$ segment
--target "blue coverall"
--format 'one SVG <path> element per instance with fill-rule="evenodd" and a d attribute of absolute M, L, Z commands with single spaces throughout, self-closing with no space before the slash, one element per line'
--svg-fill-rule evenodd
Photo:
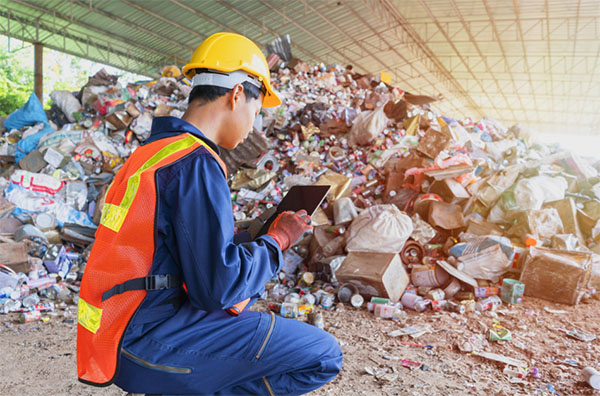
<path fill-rule="evenodd" d="M 115 383 L 125 391 L 137 393 L 172 394 L 304 394 L 321 386 L 338 375 L 342 364 L 342 354 L 336 339 L 328 333 L 308 324 L 270 314 L 245 310 L 236 318 L 222 310 L 248 298 L 255 299 L 264 289 L 264 284 L 278 272 L 283 262 L 281 252 L 275 240 L 265 235 L 251 242 L 237 244 L 234 240 L 234 228 L 230 191 L 220 165 L 206 149 L 202 148 L 156 172 L 157 206 L 155 213 L 155 252 L 151 274 L 178 274 L 183 277 L 188 293 L 181 288 L 150 291 L 131 322 L 123 340 L 121 358 Z M 175 117 L 158 117 L 153 120 L 151 135 L 146 143 L 187 132 L 200 138 L 218 153 L 219 148 L 192 125 Z"/>

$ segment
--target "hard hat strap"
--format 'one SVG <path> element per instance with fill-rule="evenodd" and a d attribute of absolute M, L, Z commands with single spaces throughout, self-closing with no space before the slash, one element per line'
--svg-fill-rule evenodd
<path fill-rule="evenodd" d="M 236 85 L 244 82 L 248 82 L 262 90 L 263 85 L 262 82 L 250 75 L 246 72 L 241 70 L 234 71 L 227 74 L 223 73 L 204 72 L 196 74 L 192 79 L 192 87 L 201 85 L 216 86 L 224 88 L 231 89 Z"/>

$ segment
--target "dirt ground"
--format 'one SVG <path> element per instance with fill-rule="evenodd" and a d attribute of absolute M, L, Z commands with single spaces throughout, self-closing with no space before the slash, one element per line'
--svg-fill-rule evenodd
<path fill-rule="evenodd" d="M 529 298 L 521 305 L 504 305 L 495 312 L 457 314 L 448 312 L 409 312 L 399 321 L 379 319 L 364 309 L 345 308 L 341 311 L 322 311 L 327 329 L 339 340 L 344 354 L 344 363 L 342 373 L 331 383 L 316 391 L 311 395 L 426 395 L 431 396 L 480 395 L 501 396 L 524 395 L 590 395 L 599 394 L 582 381 L 581 372 L 584 366 L 600 367 L 600 344 L 598 340 L 587 342 L 572 338 L 559 329 L 576 330 L 596 335 L 600 333 L 600 301 L 596 300 L 573 307 L 553 304 L 546 301 Z M 126 395 L 114 386 L 106 388 L 91 388 L 76 381 L 76 339 L 75 306 L 69 306 L 66 316 L 63 309 L 57 309 L 46 323 L 40 322 L 20 324 L 15 313 L 0 316 L 0 365 L 2 372 L 0 379 L 0 395 Z M 529 367 L 538 368 L 540 378 L 520 378 L 503 373 L 504 364 L 491 361 L 459 350 L 460 345 L 473 336 L 481 338 L 483 350 L 525 361 Z M 512 332 L 511 341 L 487 342 L 489 330 L 495 319 Z M 415 339 L 408 335 L 390 336 L 391 332 L 410 326 L 430 331 Z M 420 363 L 422 367 L 410 369 L 403 366 L 403 359 Z M 566 312 L 562 313 L 546 312 L 545 307 Z M 431 348 L 419 346 L 413 344 L 430 345 Z"/>

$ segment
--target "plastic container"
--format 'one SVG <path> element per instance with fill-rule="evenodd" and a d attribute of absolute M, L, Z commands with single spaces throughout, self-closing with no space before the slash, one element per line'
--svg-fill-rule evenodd
<path fill-rule="evenodd" d="M 424 266 L 414 266 L 412 270 L 411 277 L 412 283 L 417 287 L 421 286 L 430 287 L 440 287 L 445 284 L 450 280 L 450 276 L 444 269 L 437 265 L 428 266 L 422 265 Z"/>
<path fill-rule="evenodd" d="M 461 285 L 459 281 L 455 278 L 452 278 L 452 279 L 448 285 L 443 288 L 446 298 L 453 298 L 461 289 Z"/>
<path fill-rule="evenodd" d="M 519 281 L 512 279 L 505 278 L 507 279 L 503 279 L 501 290 L 501 297 L 502 301 L 513 304 L 520 304 L 522 301 L 522 297 L 524 293 L 525 284 Z"/>
<path fill-rule="evenodd" d="M 584 379 L 592 388 L 596 390 L 600 390 L 600 372 L 591 367 L 585 367 L 582 372 Z"/>
<path fill-rule="evenodd" d="M 477 311 L 481 312 L 489 310 L 493 310 L 497 307 L 502 305 L 502 301 L 500 297 L 495 295 L 493 295 L 477 302 L 476 307 Z"/>
<path fill-rule="evenodd" d="M 298 304 L 295 303 L 291 303 L 285 302 L 281 304 L 280 313 L 282 317 L 291 318 L 296 318 L 300 315 L 299 314 Z"/>
<path fill-rule="evenodd" d="M 403 306 L 416 311 L 421 312 L 425 311 L 430 301 L 423 298 L 415 294 L 409 293 L 404 293 L 401 299 L 401 302 Z"/>

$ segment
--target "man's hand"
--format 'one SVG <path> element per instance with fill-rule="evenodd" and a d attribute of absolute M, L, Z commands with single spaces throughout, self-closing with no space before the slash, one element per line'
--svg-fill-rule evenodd
<path fill-rule="evenodd" d="M 311 218 L 307 213 L 305 209 L 297 212 L 287 211 L 280 214 L 273 222 L 269 228 L 267 235 L 271 235 L 279 245 L 282 251 L 291 247 L 301 237 L 303 233 L 313 228 L 311 224 Z"/>

